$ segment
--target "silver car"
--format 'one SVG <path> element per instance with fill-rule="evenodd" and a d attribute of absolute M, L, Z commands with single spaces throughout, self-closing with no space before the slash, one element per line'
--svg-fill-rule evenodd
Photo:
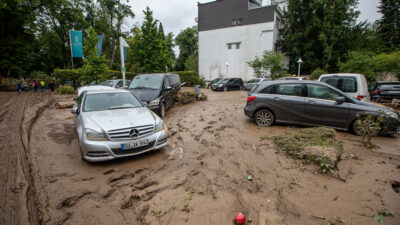
<path fill-rule="evenodd" d="M 79 143 L 83 161 L 95 162 L 111 160 L 117 158 L 136 155 L 153 150 L 160 149 L 167 145 L 167 129 L 162 119 L 150 110 L 135 96 L 127 90 L 116 89 L 114 90 L 91 90 L 85 91 L 77 98 L 77 103 L 71 111 L 75 116 L 75 127 L 79 137 Z"/>
<path fill-rule="evenodd" d="M 244 84 L 245 90 L 249 91 L 252 90 L 253 87 L 261 84 L 263 82 L 272 80 L 269 78 L 255 78 L 253 79 L 252 79 L 248 81 Z"/>

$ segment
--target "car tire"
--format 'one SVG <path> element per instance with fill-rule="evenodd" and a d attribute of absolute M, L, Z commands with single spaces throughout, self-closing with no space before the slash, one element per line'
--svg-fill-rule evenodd
<path fill-rule="evenodd" d="M 227 87 L 224 87 L 223 90 L 225 92 L 227 92 L 228 88 L 227 90 Z"/>
<path fill-rule="evenodd" d="M 159 116 L 162 118 L 166 117 L 165 116 L 165 103 L 163 103 L 160 105 Z"/>
<path fill-rule="evenodd" d="M 355 120 L 354 121 L 352 125 L 352 129 L 351 129 L 354 134 L 358 136 L 363 136 L 365 131 L 361 126 L 361 128 L 357 126 L 357 119 Z M 365 120 L 362 118 L 361 117 L 362 123 L 365 123 Z"/>
<path fill-rule="evenodd" d="M 262 110 L 257 111 L 254 118 L 255 122 L 258 126 L 268 127 L 272 125 L 274 122 L 275 118 L 273 113 L 269 110 L 265 109 L 260 109 Z"/>

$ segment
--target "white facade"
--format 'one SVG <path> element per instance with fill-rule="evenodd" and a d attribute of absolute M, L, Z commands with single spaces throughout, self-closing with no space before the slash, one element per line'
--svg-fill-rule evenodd
<path fill-rule="evenodd" d="M 228 77 L 236 77 L 241 78 L 245 81 L 255 78 L 253 70 L 247 63 L 255 58 L 255 56 L 261 56 L 265 50 L 274 50 L 275 43 L 279 36 L 276 24 L 279 23 L 279 18 L 275 16 L 274 22 L 262 23 L 224 28 L 204 31 L 199 32 L 199 74 L 208 81 L 212 80 L 219 77 L 227 78 Z M 229 49 L 229 44 L 231 44 L 231 49 Z M 239 48 L 237 50 L 237 44 L 239 44 Z"/>

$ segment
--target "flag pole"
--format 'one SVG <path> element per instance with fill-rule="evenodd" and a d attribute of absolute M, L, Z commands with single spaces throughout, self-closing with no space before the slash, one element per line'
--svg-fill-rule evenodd
<path fill-rule="evenodd" d="M 71 36 L 71 29 L 69 32 L 70 46 L 71 52 L 71 56 L 72 70 L 74 70 L 73 57 L 72 43 Z"/>
<path fill-rule="evenodd" d="M 124 47 L 122 41 L 122 37 L 119 37 L 120 47 L 120 52 L 121 64 L 121 68 L 123 80 L 123 88 L 126 88 L 126 80 L 125 73 L 124 56 L 124 49 L 123 49 Z"/>

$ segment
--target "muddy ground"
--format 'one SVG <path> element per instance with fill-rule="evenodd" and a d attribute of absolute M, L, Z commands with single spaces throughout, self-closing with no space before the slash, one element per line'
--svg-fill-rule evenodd
<path fill-rule="evenodd" d="M 241 211 L 251 220 L 251 224 L 264 225 L 277 224 L 327 224 L 339 218 L 346 224 L 379 224 L 373 217 L 382 209 L 394 214 L 385 218 L 387 224 L 400 225 L 400 195 L 399 191 L 400 173 L 400 137 L 376 137 L 372 141 L 380 147 L 371 151 L 360 146 L 360 138 L 349 133 L 338 132 L 338 138 L 343 141 L 346 156 L 338 165 L 339 171 L 338 175 L 316 173 L 317 167 L 303 164 L 276 152 L 271 139 L 260 139 L 264 135 L 275 136 L 287 131 L 293 131 L 300 128 L 287 126 L 275 126 L 268 128 L 257 127 L 243 113 L 247 93 L 242 91 L 224 93 L 201 90 L 208 94 L 208 101 L 175 107 L 168 111 L 165 120 L 170 132 L 169 146 L 163 150 L 110 162 L 93 164 L 81 161 L 77 137 L 74 133 L 73 118 L 69 109 L 59 110 L 54 109 L 54 102 L 65 99 L 71 100 L 72 96 L 58 96 L 47 93 L 0 93 L 0 174 L 0 224 L 175 224 L 231 224 L 236 212 Z M 247 178 L 248 174 L 254 178 L 250 182 Z"/>

